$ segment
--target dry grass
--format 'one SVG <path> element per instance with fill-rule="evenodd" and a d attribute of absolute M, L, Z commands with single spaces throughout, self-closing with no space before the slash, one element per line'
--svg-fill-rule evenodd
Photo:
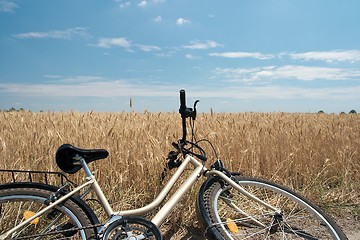
<path fill-rule="evenodd" d="M 343 207 L 350 208 L 354 214 L 360 215 L 360 148 L 360 115 L 261 113 L 240 113 L 238 114 L 199 114 L 196 128 L 198 139 L 207 138 L 216 146 L 219 157 L 224 160 L 228 168 L 233 171 L 240 171 L 246 175 L 259 176 L 284 184 L 301 192 L 318 204 L 334 213 L 341 213 Z M 161 189 L 160 176 L 164 168 L 166 155 L 171 148 L 171 142 L 179 138 L 181 134 L 181 119 L 178 113 L 79 113 L 75 112 L 57 113 L 0 112 L 0 169 L 24 169 L 58 171 L 54 158 L 57 147 L 64 143 L 70 143 L 83 148 L 106 148 L 111 153 L 109 158 L 91 164 L 102 187 L 115 209 L 126 209 L 142 206 L 152 200 Z M 177 223 L 175 227 L 191 226 L 194 215 L 194 200 L 198 188 L 194 187 L 179 205 L 179 210 L 167 220 L 171 223 Z M 214 156 L 209 146 L 203 145 L 208 151 L 209 158 L 208 165 L 212 164 Z M 78 182 L 82 181 L 82 175 L 76 174 L 70 177 Z M 8 176 L 0 175 L 1 182 L 9 181 Z M 196 187 L 200 186 L 200 180 Z"/>

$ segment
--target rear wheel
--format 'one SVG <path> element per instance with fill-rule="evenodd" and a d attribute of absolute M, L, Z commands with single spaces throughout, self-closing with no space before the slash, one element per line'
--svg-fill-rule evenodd
<path fill-rule="evenodd" d="M 207 236 L 212 239 L 342 239 L 347 239 L 345 235 L 331 218 L 326 215 L 316 206 L 306 199 L 287 188 L 276 184 L 272 182 L 256 178 L 236 176 L 235 177 L 239 185 L 247 191 L 258 198 L 280 210 L 279 214 L 268 208 L 267 208 L 250 198 L 246 196 L 216 177 L 210 178 L 201 188 L 198 199 L 198 205 L 200 217 L 206 229 Z"/>
<path fill-rule="evenodd" d="M 92 227 L 88 228 L 83 228 L 92 226 L 91 221 L 81 207 L 70 198 L 64 202 L 47 211 L 42 215 L 36 218 L 22 228 L 9 235 L 7 239 L 90 239 L 94 239 L 96 233 Z M 8 231 L 31 217 L 38 212 L 47 207 L 47 201 L 49 196 L 55 192 L 39 187 L 32 187 L 0 188 L 0 236 L 4 234 Z"/>

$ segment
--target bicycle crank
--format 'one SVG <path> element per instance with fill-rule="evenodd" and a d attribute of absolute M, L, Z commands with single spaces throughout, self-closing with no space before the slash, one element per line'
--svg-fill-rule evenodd
<path fill-rule="evenodd" d="M 140 217 L 135 217 L 129 216 L 127 217 L 120 217 L 116 220 L 111 223 L 104 231 L 102 235 L 102 240 L 137 240 L 141 239 L 158 240 L 162 240 L 162 237 L 160 231 L 156 225 L 150 221 Z"/>

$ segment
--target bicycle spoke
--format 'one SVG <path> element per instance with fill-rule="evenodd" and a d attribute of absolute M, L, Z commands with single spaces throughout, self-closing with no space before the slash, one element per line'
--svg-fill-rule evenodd
<path fill-rule="evenodd" d="M 49 195 L 53 194 L 53 191 L 48 191 L 48 187 L 40 188 L 36 185 L 28 188 L 20 186 L 16 188 L 8 188 L 0 189 L 0 207 L 1 211 L 0 228 L 0 235 L 4 234 L 25 221 L 31 219 L 28 223 L 11 233 L 9 237 L 19 239 L 31 239 L 35 240 L 46 239 L 87 239 L 96 236 L 90 220 L 82 210 L 78 204 L 70 198 L 61 204 L 54 207 L 35 218 L 31 218 L 48 206 L 45 203 Z M 86 228 L 83 226 L 91 226 Z"/>
<path fill-rule="evenodd" d="M 202 218 L 205 220 L 210 218 L 211 222 L 208 226 L 215 226 L 209 227 L 206 234 L 215 237 L 222 236 L 226 239 L 300 239 L 316 240 L 317 239 L 337 239 L 333 236 L 341 235 L 338 239 L 344 239 L 343 234 L 333 222 L 325 217 L 321 211 L 306 200 L 300 197 L 288 189 L 268 181 L 255 178 L 239 176 L 238 184 L 249 193 L 245 195 L 230 186 L 224 185 L 223 183 L 215 182 L 207 188 L 203 199 L 199 199 L 200 203 L 204 204 L 205 209 L 209 209 L 207 218 Z M 262 204 L 255 199 L 259 199 L 267 204 Z M 274 213 L 273 208 L 281 210 Z M 251 195 L 256 196 L 251 199 Z M 271 205 L 271 209 L 266 206 Z M 232 221 L 228 224 L 229 219 Z"/>

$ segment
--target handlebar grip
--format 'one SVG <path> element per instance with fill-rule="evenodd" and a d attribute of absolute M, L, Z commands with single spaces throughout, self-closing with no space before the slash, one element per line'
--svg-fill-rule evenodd
<path fill-rule="evenodd" d="M 180 89 L 180 110 L 179 108 L 180 113 L 184 111 L 186 108 L 185 92 L 186 91 L 182 89 L 181 91 Z"/>

